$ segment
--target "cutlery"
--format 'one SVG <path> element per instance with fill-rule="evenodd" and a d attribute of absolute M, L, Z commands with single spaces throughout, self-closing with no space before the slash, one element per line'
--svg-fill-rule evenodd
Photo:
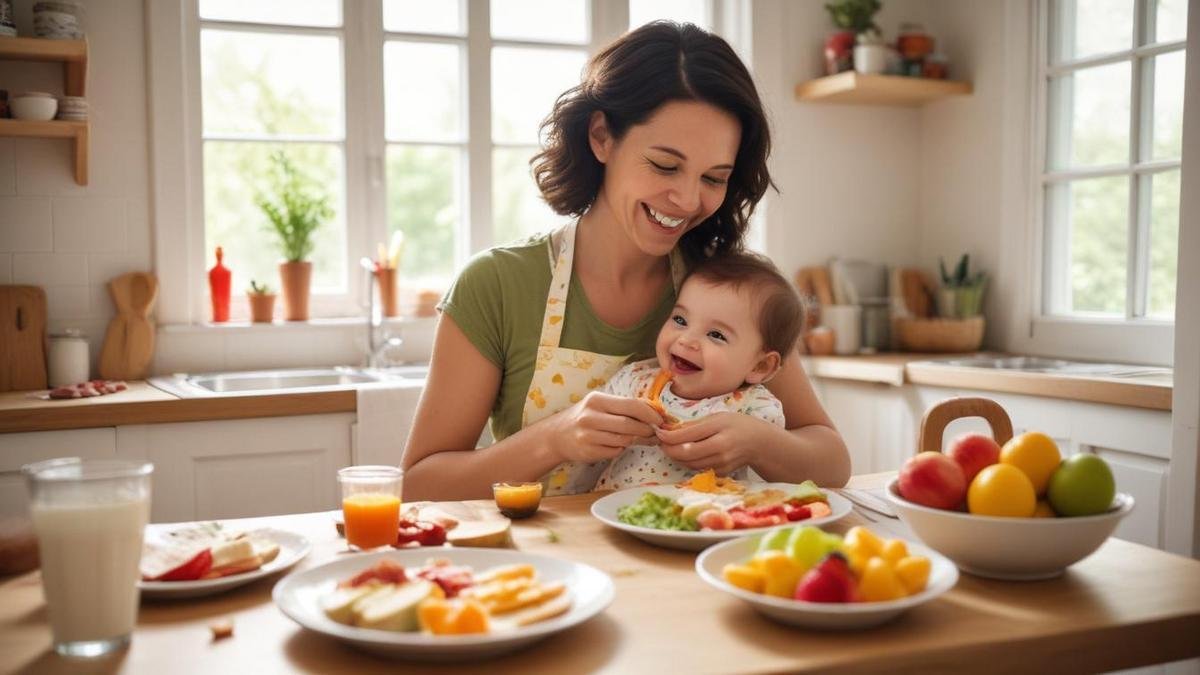
<path fill-rule="evenodd" d="M 849 501 L 863 509 L 870 511 L 888 518 L 898 519 L 898 517 L 889 505 L 876 495 L 868 491 L 849 488 L 835 490 Z"/>

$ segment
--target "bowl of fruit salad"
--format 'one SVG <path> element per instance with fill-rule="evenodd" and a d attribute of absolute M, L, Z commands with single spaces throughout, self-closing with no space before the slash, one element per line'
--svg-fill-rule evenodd
<path fill-rule="evenodd" d="M 900 517 L 924 543 L 953 560 L 962 570 L 978 576 L 1011 580 L 1034 580 L 1055 577 L 1099 548 L 1135 506 L 1132 496 L 1117 492 L 1112 471 L 1100 456 L 1083 452 L 1064 459 L 1053 438 L 1033 430 L 1013 437 L 1011 422 L 1002 407 L 989 399 L 952 399 L 933 406 L 925 415 L 918 441 L 919 454 L 909 458 L 885 492 Z M 954 419 L 975 416 L 986 418 L 993 434 L 968 433 L 951 440 L 945 453 L 940 452 L 945 425 Z"/>
<path fill-rule="evenodd" d="M 767 617 L 789 625 L 830 630 L 870 628 L 888 622 L 910 609 L 930 601 L 955 586 L 959 572 L 950 560 L 926 547 L 896 539 L 884 539 L 862 526 L 852 527 L 844 537 L 810 526 L 781 527 L 761 535 L 738 538 L 706 549 L 695 562 L 698 575 L 712 586 L 742 600 Z"/>

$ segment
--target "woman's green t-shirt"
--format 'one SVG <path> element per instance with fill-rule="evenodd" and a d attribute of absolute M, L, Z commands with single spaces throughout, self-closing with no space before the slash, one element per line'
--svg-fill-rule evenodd
<path fill-rule="evenodd" d="M 541 234 L 522 241 L 483 251 L 472 258 L 442 300 L 439 309 L 452 319 L 481 354 L 502 371 L 500 390 L 491 413 L 491 431 L 496 440 L 502 440 L 520 429 L 524 403 L 531 381 L 551 277 L 548 234 Z M 657 305 L 638 324 L 626 329 L 614 328 L 596 316 L 574 272 L 570 282 L 560 347 L 611 355 L 629 355 L 635 360 L 653 357 L 656 337 L 674 305 L 675 291 L 669 284 Z"/>

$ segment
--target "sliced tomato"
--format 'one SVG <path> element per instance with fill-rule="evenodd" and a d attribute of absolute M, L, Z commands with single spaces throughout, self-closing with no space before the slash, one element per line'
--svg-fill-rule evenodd
<path fill-rule="evenodd" d="M 211 569 L 213 560 L 211 549 L 205 548 L 198 553 L 189 560 L 155 579 L 157 581 L 187 581 L 199 579 Z"/>
<path fill-rule="evenodd" d="M 437 584 L 441 587 L 447 598 L 456 597 L 461 590 L 474 585 L 473 574 L 471 568 L 464 566 L 442 565 L 432 565 L 417 572 L 416 576 Z"/>
<path fill-rule="evenodd" d="M 785 508 L 787 519 L 791 522 L 809 519 L 812 515 L 812 511 L 809 505 L 802 505 L 798 506 L 790 504 L 787 504 Z"/>

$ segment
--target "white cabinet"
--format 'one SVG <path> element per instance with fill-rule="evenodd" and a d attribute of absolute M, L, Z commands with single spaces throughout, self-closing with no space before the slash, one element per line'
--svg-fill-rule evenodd
<path fill-rule="evenodd" d="M 356 416 L 352 413 L 184 423 L 122 426 L 117 429 L 118 455 L 146 459 L 155 464 L 151 520 L 155 522 L 229 518 L 310 512 L 336 508 L 339 502 L 336 470 L 351 463 L 351 426 Z"/>
<path fill-rule="evenodd" d="M 116 430 L 112 427 L 71 430 L 0 434 L 0 515 L 16 515 L 28 512 L 28 493 L 20 469 L 24 464 L 61 457 L 102 458 L 113 458 L 116 453 Z"/>
<path fill-rule="evenodd" d="M 1115 533 L 1118 537 L 1161 549 L 1164 543 L 1163 530 L 1172 430 L 1170 412 L 1033 396 L 908 384 L 899 386 L 828 378 L 813 378 L 817 392 L 850 450 L 853 474 L 897 469 L 914 451 L 923 412 L 941 400 L 953 397 L 982 397 L 994 399 L 1008 411 L 1016 434 L 1034 429 L 1053 437 L 1065 456 L 1085 451 L 1106 459 L 1114 474 L 1119 490 L 1131 494 L 1136 501 L 1134 512 L 1125 518 Z M 943 436 L 943 447 L 956 436 L 969 431 L 991 432 L 983 418 L 959 419 L 948 425 Z"/>

